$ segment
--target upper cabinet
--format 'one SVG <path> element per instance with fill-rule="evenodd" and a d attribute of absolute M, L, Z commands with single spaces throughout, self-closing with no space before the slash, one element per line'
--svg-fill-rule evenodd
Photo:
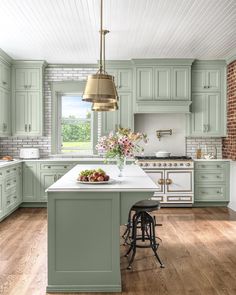
<path fill-rule="evenodd" d="M 11 83 L 11 69 L 10 65 L 4 62 L 0 61 L 0 87 L 1 87 L 5 89 L 10 90 L 11 85 L 10 81 Z"/>
<path fill-rule="evenodd" d="M 12 130 L 13 136 L 38 136 L 42 135 L 43 129 L 43 82 L 44 62 L 16 62 L 13 64 L 12 77 L 12 85 L 13 83 L 12 92 Z"/>
<path fill-rule="evenodd" d="M 193 92 L 197 91 L 208 92 L 216 91 L 220 91 L 221 87 L 221 73 L 219 69 L 205 70 L 207 69 L 193 69 L 192 72 L 192 90 Z"/>
<path fill-rule="evenodd" d="M 194 60 L 170 59 L 147 59 L 145 60 L 134 60 L 135 82 L 135 89 L 134 87 L 135 98 L 134 113 L 176 112 L 189 112 L 189 107 L 191 103 L 191 65 Z"/>
<path fill-rule="evenodd" d="M 209 137 L 214 136 L 221 137 L 226 136 L 226 122 L 227 118 L 226 113 L 226 65 L 224 61 L 197 61 L 193 64 L 192 73 L 192 97 L 191 114 L 187 115 L 187 136 L 196 137 Z"/>
<path fill-rule="evenodd" d="M 117 69 L 112 68 L 108 68 L 107 70 L 108 74 L 113 75 L 115 80 L 115 84 L 118 92 L 123 92 L 123 91 L 127 92 L 128 91 L 132 91 L 132 69 L 121 68 Z"/>
<path fill-rule="evenodd" d="M 15 71 L 15 90 L 18 91 L 35 91 L 40 90 L 41 80 L 42 79 L 40 76 L 40 69 L 38 68 L 16 68 Z"/>
<path fill-rule="evenodd" d="M 11 79 L 10 70 L 11 72 L 11 66 L 9 62 L 4 60 L 5 59 L 0 60 L 0 137 L 3 137 L 11 135 L 11 117 L 10 119 L 11 112 L 10 108 L 11 104 L 11 100 L 10 102 L 11 97 L 10 93 Z"/>

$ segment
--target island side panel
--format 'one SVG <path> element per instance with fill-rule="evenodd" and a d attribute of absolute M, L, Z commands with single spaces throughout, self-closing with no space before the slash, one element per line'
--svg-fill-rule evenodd
<path fill-rule="evenodd" d="M 120 194 L 117 192 L 48 192 L 48 283 L 47 292 L 75 292 L 84 291 L 91 292 L 95 291 L 106 292 L 121 292 L 120 261 L 119 236 L 120 216 Z"/>
<path fill-rule="evenodd" d="M 120 225 L 123 225 L 127 223 L 129 211 L 134 204 L 135 203 L 139 201 L 149 199 L 153 196 L 154 192 L 121 192 L 120 197 Z"/>

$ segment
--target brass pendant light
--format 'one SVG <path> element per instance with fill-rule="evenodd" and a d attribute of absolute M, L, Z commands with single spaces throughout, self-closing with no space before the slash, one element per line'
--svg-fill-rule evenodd
<path fill-rule="evenodd" d="M 100 56 L 99 69 L 97 73 L 93 75 L 88 76 L 88 78 L 85 89 L 82 99 L 84 101 L 91 102 L 93 103 L 92 108 L 93 111 L 111 111 L 119 109 L 117 103 L 118 99 L 118 95 L 114 81 L 114 77 L 108 74 L 105 70 L 105 35 L 110 32 L 107 30 L 103 30 L 103 0 L 101 0 L 101 16 L 100 39 Z"/>

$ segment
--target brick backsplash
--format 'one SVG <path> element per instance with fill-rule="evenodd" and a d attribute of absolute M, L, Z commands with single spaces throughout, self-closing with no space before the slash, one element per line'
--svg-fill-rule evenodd
<path fill-rule="evenodd" d="M 22 147 L 36 147 L 40 149 L 40 153 L 41 157 L 48 157 L 51 152 L 51 96 L 50 82 L 55 81 L 70 81 L 74 80 L 78 81 L 82 81 L 86 80 L 87 76 L 94 73 L 98 69 L 94 68 L 85 68 L 53 67 L 48 67 L 45 69 L 44 84 L 44 135 L 41 137 L 12 137 L 0 138 L 0 155 L 10 154 L 14 157 L 19 157 L 19 149 Z M 222 154 L 221 150 L 222 148 L 222 138 L 211 138 L 207 139 L 201 138 L 186 138 L 186 154 L 194 158 L 196 149 L 199 143 L 202 147 L 207 145 L 210 152 L 211 146 L 217 146 L 217 157 L 221 158 Z"/>
<path fill-rule="evenodd" d="M 196 151 L 198 147 L 198 146 L 202 149 L 203 153 L 206 147 L 207 148 L 207 152 L 210 153 L 215 151 L 215 147 L 217 150 L 217 158 L 222 158 L 222 138 L 213 138 L 215 137 L 207 138 L 201 137 L 197 138 L 193 138 L 189 137 L 187 138 L 186 139 L 186 155 L 192 157 L 192 158 L 196 158 Z"/>
<path fill-rule="evenodd" d="M 40 157 L 48 157 L 51 152 L 51 107 L 52 106 L 51 101 L 52 101 L 51 96 L 50 82 L 55 81 L 82 81 L 86 80 L 88 75 L 96 72 L 98 70 L 95 68 L 86 68 L 50 67 L 45 68 L 44 83 L 44 133 L 42 137 L 12 137 L 0 138 L 0 156 L 8 154 L 14 157 L 19 157 L 19 149 L 23 147 L 36 147 L 40 149 Z"/>
<path fill-rule="evenodd" d="M 230 63 L 227 68 L 227 103 L 228 107 L 227 108 L 227 136 L 223 141 L 223 156 L 224 158 L 228 158 L 234 160 L 236 160 L 236 61 Z"/>

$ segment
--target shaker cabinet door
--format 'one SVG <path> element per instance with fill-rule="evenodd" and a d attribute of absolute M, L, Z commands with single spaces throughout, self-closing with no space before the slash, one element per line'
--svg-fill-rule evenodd
<path fill-rule="evenodd" d="M 28 92 L 28 134 L 31 135 L 40 135 L 41 133 L 41 125 L 42 117 L 41 119 L 42 109 L 42 103 L 41 101 L 39 92 Z"/>
<path fill-rule="evenodd" d="M 158 67 L 154 69 L 154 95 L 155 99 L 160 100 L 170 100 L 171 98 L 171 74 L 171 69 L 167 67 Z"/>
<path fill-rule="evenodd" d="M 23 167 L 23 202 L 33 202 L 37 201 L 37 164 L 27 163 L 26 165 L 24 162 Z"/>
<path fill-rule="evenodd" d="M 205 91 L 206 87 L 206 79 L 205 70 L 192 70 L 192 91 Z"/>
<path fill-rule="evenodd" d="M 136 81 L 136 91 L 137 99 L 138 101 L 153 100 L 153 69 L 148 67 L 144 68 L 137 68 L 136 76 L 137 74 Z"/>
<path fill-rule="evenodd" d="M 208 91 L 220 91 L 220 71 L 218 70 L 207 70 L 206 72 L 207 88 L 208 89 L 210 90 Z"/>
<path fill-rule="evenodd" d="M 14 119 L 13 126 L 13 135 L 27 135 L 28 129 L 28 100 L 27 98 L 28 96 L 27 92 L 19 92 L 19 91 L 15 93 L 14 103 L 14 107 L 13 114 L 14 114 L 13 121 Z"/>
<path fill-rule="evenodd" d="M 119 96 L 119 108 L 118 112 L 119 118 L 118 122 L 119 126 L 133 130 L 133 111 L 132 109 L 133 105 L 132 98 L 132 94 L 130 93 L 121 93 Z"/>
<path fill-rule="evenodd" d="M 173 67 L 173 75 L 172 94 L 172 99 L 175 100 L 190 100 L 191 96 L 190 91 L 190 68 L 180 67 Z"/>
<path fill-rule="evenodd" d="M 132 73 L 130 69 L 121 69 L 119 70 L 118 71 L 118 86 L 117 84 L 118 91 L 131 91 L 132 89 Z"/>
<path fill-rule="evenodd" d="M 206 95 L 206 99 L 207 107 L 206 105 L 207 115 L 207 133 L 212 136 L 216 135 L 214 136 L 220 135 L 221 129 L 221 124 L 220 107 L 221 109 L 220 102 L 220 97 L 218 93 L 211 93 L 207 94 Z"/>
<path fill-rule="evenodd" d="M 10 112 L 10 92 L 4 89 L 1 89 L 0 87 L 0 136 L 6 136 L 10 135 L 11 131 L 11 127 Z"/>
<path fill-rule="evenodd" d="M 190 130 L 191 128 L 190 135 L 193 136 L 200 136 L 205 133 L 204 132 L 206 129 L 206 98 L 204 93 L 194 93 L 192 96 L 192 112 L 190 118 Z"/>
<path fill-rule="evenodd" d="M 180 192 L 187 193 L 192 193 L 193 191 L 193 171 L 190 170 L 188 171 L 179 170 L 179 171 L 176 170 L 174 171 L 169 170 L 165 171 L 166 192 L 171 193 L 176 193 Z"/>

